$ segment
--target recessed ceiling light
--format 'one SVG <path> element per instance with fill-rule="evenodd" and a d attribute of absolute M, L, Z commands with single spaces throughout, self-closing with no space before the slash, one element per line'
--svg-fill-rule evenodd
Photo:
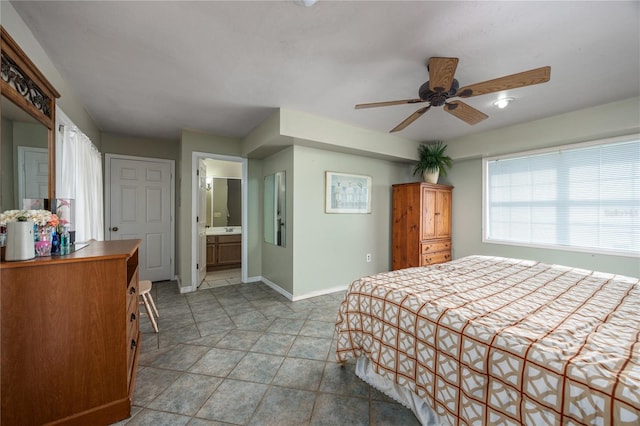
<path fill-rule="evenodd" d="M 512 102 L 516 100 L 512 97 L 505 97 L 507 98 L 502 98 L 494 102 L 493 105 L 499 107 L 497 108 L 504 109 Z"/>

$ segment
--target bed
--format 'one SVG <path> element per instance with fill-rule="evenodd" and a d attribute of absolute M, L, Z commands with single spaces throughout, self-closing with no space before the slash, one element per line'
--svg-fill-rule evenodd
<path fill-rule="evenodd" d="M 392 271 L 358 279 L 351 284 L 340 306 L 336 322 L 338 362 L 357 359 L 356 375 L 411 408 L 422 424 L 479 425 L 514 424 L 537 425 L 640 425 L 640 279 L 524 260 L 483 256 L 470 256 L 443 264 Z"/>

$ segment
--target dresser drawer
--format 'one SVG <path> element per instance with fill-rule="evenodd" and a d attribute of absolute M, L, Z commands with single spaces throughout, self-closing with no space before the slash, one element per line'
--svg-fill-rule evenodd
<path fill-rule="evenodd" d="M 421 254 L 433 253 L 443 251 L 451 251 L 451 241 L 445 241 L 443 242 L 439 242 L 421 243 Z"/>
<path fill-rule="evenodd" d="M 218 243 L 241 243 L 241 234 L 235 234 L 231 235 L 219 235 L 218 238 Z"/>
<path fill-rule="evenodd" d="M 127 323 L 126 321 L 128 331 L 127 340 L 128 340 L 138 332 L 139 326 L 139 312 L 138 305 L 134 304 L 133 306 L 129 306 L 127 313 Z"/>
<path fill-rule="evenodd" d="M 137 306 L 138 300 L 138 283 L 136 282 L 134 283 L 133 283 L 127 288 L 126 293 L 126 298 L 127 314 L 133 307 Z"/>
<path fill-rule="evenodd" d="M 216 244 L 216 236 L 207 236 L 207 244 Z"/>
<path fill-rule="evenodd" d="M 126 350 L 127 348 L 127 377 L 129 382 L 133 376 L 133 369 L 135 358 L 136 353 L 139 349 L 138 350 L 139 341 L 140 333 L 139 335 L 137 324 L 132 324 L 127 333 Z"/>
<path fill-rule="evenodd" d="M 425 266 L 451 261 L 451 251 L 442 251 L 440 252 L 423 254 L 421 260 L 421 266 Z"/>
<path fill-rule="evenodd" d="M 126 339 L 127 345 L 127 363 L 129 370 L 131 369 L 135 352 L 135 347 L 138 343 L 139 323 L 139 307 L 137 297 L 129 300 L 130 303 L 127 309 L 126 319 L 127 329 Z M 131 343 L 133 340 L 137 343 L 132 347 Z"/>

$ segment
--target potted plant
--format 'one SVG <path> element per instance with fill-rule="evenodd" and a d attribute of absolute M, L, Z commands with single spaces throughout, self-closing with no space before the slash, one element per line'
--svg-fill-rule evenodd
<path fill-rule="evenodd" d="M 437 141 L 427 144 L 423 144 L 418 147 L 419 159 L 414 168 L 413 175 L 421 174 L 425 182 L 432 183 L 437 183 L 439 175 L 447 176 L 447 168 L 451 168 L 452 164 L 452 159 L 444 154 L 447 147 L 447 145 L 443 145 L 442 141 Z"/>

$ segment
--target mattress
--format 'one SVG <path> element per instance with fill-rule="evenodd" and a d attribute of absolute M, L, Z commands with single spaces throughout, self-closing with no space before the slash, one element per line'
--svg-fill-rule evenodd
<path fill-rule="evenodd" d="M 375 374 L 424 400 L 437 416 L 439 422 L 447 424 L 528 424 L 609 425 L 640 424 L 640 280 L 634 278 L 524 260 L 482 256 L 470 256 L 447 263 L 388 272 L 361 278 L 351 284 L 340 306 L 336 323 L 338 362 L 366 355 Z"/>

